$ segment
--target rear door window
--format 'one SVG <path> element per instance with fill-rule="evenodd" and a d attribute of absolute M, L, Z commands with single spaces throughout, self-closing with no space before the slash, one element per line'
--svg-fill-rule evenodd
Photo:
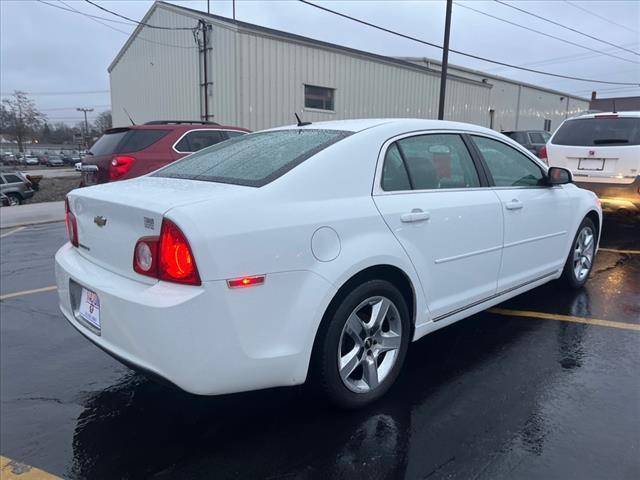
<path fill-rule="evenodd" d="M 185 134 L 175 146 L 175 150 L 181 153 L 191 153 L 221 142 L 227 139 L 223 132 L 218 130 L 194 130 Z"/>
<path fill-rule="evenodd" d="M 188 156 L 156 172 L 153 176 L 208 181 L 260 187 L 276 179 L 317 153 L 350 135 L 351 132 L 332 130 L 301 130 L 296 129 L 264 132 L 241 136 L 212 146 Z"/>
<path fill-rule="evenodd" d="M 123 129 L 104 134 L 90 149 L 90 153 L 96 156 L 103 155 L 108 155 L 120 153 L 131 153 L 140 151 L 145 149 L 152 145 L 169 133 L 169 130 L 151 129 Z"/>
<path fill-rule="evenodd" d="M 613 118 L 596 118 L 575 119 L 564 122 L 553 137 L 552 143 L 556 145 L 579 146 L 636 145 L 640 145 L 640 118 L 623 117 Z"/>
<path fill-rule="evenodd" d="M 530 132 L 529 134 L 530 142 L 533 144 L 542 144 L 546 143 L 544 136 L 539 132 Z"/>

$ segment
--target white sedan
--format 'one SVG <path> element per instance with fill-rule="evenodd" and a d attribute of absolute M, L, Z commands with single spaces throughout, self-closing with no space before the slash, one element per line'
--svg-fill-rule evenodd
<path fill-rule="evenodd" d="M 72 191 L 67 199 L 67 223 L 70 240 L 56 254 L 56 274 L 61 310 L 69 322 L 84 336 L 121 361 L 197 394 L 220 394 L 307 382 L 333 403 L 350 408 L 366 404 L 386 393 L 398 375 L 411 341 L 559 277 L 573 288 L 586 283 L 596 255 L 601 227 L 601 208 L 595 195 L 573 185 L 568 170 L 547 167 L 517 143 L 489 129 L 462 123 L 404 119 L 367 119 L 291 126 L 246 135 L 202 150 L 146 176 Z"/>

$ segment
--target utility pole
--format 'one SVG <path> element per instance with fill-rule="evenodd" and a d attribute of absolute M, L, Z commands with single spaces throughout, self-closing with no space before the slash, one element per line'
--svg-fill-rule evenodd
<path fill-rule="evenodd" d="M 442 59 L 441 72 L 440 92 L 439 101 L 438 119 L 443 121 L 444 117 L 445 98 L 446 90 L 446 84 L 448 64 L 449 43 L 451 22 L 452 0 L 447 0 L 446 10 L 445 27 Z"/>
<path fill-rule="evenodd" d="M 85 149 L 88 149 L 88 138 L 89 132 L 88 127 L 87 112 L 91 112 L 95 109 L 91 108 L 84 108 L 78 107 L 80 108 L 76 108 L 76 110 L 84 113 L 85 134 Z"/>

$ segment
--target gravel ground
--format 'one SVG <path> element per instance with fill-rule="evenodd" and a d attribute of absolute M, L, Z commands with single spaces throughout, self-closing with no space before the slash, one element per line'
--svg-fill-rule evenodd
<path fill-rule="evenodd" d="M 78 187 L 80 181 L 80 177 L 56 177 L 52 178 L 43 178 L 39 183 L 40 189 L 35 194 L 27 203 L 33 203 L 57 201 L 64 200 L 67 193 L 72 190 Z"/>

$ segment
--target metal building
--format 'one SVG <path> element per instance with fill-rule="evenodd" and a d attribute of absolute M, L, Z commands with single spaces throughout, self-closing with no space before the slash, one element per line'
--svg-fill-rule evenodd
<path fill-rule="evenodd" d="M 120 127 L 129 124 L 128 114 L 137 123 L 161 119 L 205 119 L 255 130 L 293 123 L 293 113 L 297 112 L 310 121 L 374 117 L 403 117 L 436 118 L 440 76 L 438 63 L 427 59 L 406 59 L 381 56 L 157 1 L 141 22 L 171 30 L 138 26 L 109 67 L 113 124 Z M 564 118 L 589 108 L 586 99 L 451 65 L 448 78 L 445 118 L 487 126 L 499 130 L 528 129 L 555 129 Z"/>

